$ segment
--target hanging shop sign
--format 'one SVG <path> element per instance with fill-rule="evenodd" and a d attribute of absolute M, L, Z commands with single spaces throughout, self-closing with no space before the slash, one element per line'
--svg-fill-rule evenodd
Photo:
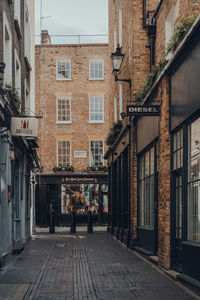
<path fill-rule="evenodd" d="M 74 158 L 86 158 L 86 151 L 74 151 Z"/>
<path fill-rule="evenodd" d="M 38 121 L 37 119 L 28 117 L 22 118 L 13 117 L 11 120 L 11 134 L 14 136 L 22 136 L 37 137 L 38 135 Z"/>
<path fill-rule="evenodd" d="M 160 106 L 158 105 L 127 105 L 127 115 L 130 116 L 159 116 L 160 114 Z"/>

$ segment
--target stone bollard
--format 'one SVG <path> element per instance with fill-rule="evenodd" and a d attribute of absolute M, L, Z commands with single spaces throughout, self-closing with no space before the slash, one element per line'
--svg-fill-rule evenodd
<path fill-rule="evenodd" d="M 92 213 L 90 210 L 88 213 L 88 227 L 87 232 L 89 233 L 93 233 L 93 228 L 92 217 Z"/>
<path fill-rule="evenodd" d="M 76 229 L 75 216 L 75 212 L 73 209 L 71 217 L 71 226 L 70 233 L 76 233 Z"/>

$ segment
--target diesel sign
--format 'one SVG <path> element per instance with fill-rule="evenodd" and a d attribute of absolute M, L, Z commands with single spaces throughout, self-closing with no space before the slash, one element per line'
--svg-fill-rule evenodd
<path fill-rule="evenodd" d="M 158 105 L 128 105 L 127 108 L 127 115 L 130 116 L 159 116 L 160 112 L 160 106 Z"/>

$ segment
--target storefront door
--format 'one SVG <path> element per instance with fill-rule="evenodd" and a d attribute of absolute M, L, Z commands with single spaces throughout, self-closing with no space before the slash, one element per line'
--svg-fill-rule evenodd
<path fill-rule="evenodd" d="M 174 235 L 175 239 L 174 244 L 174 268 L 178 270 L 179 271 L 181 271 L 182 265 L 182 259 L 183 255 L 182 250 L 182 243 L 183 223 L 183 188 L 182 179 L 183 181 L 182 173 L 181 171 L 174 173 L 174 213 L 175 211 L 174 218 Z"/>

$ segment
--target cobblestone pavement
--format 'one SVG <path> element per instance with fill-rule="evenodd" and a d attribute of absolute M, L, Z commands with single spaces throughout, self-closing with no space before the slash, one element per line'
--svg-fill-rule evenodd
<path fill-rule="evenodd" d="M 102 300 L 106 299 L 111 300 L 180 300 L 199 299 L 197 296 L 183 288 L 178 284 L 158 271 L 156 267 L 143 259 L 134 253 L 124 248 L 104 231 L 97 228 L 93 234 L 87 234 L 83 229 L 75 234 L 70 234 L 67 228 L 57 230 L 56 234 L 48 234 L 47 229 L 43 230 L 40 229 L 26 247 L 24 252 L 16 257 L 13 262 L 3 268 L 0 273 L 0 300 L 75 300 Z"/>

